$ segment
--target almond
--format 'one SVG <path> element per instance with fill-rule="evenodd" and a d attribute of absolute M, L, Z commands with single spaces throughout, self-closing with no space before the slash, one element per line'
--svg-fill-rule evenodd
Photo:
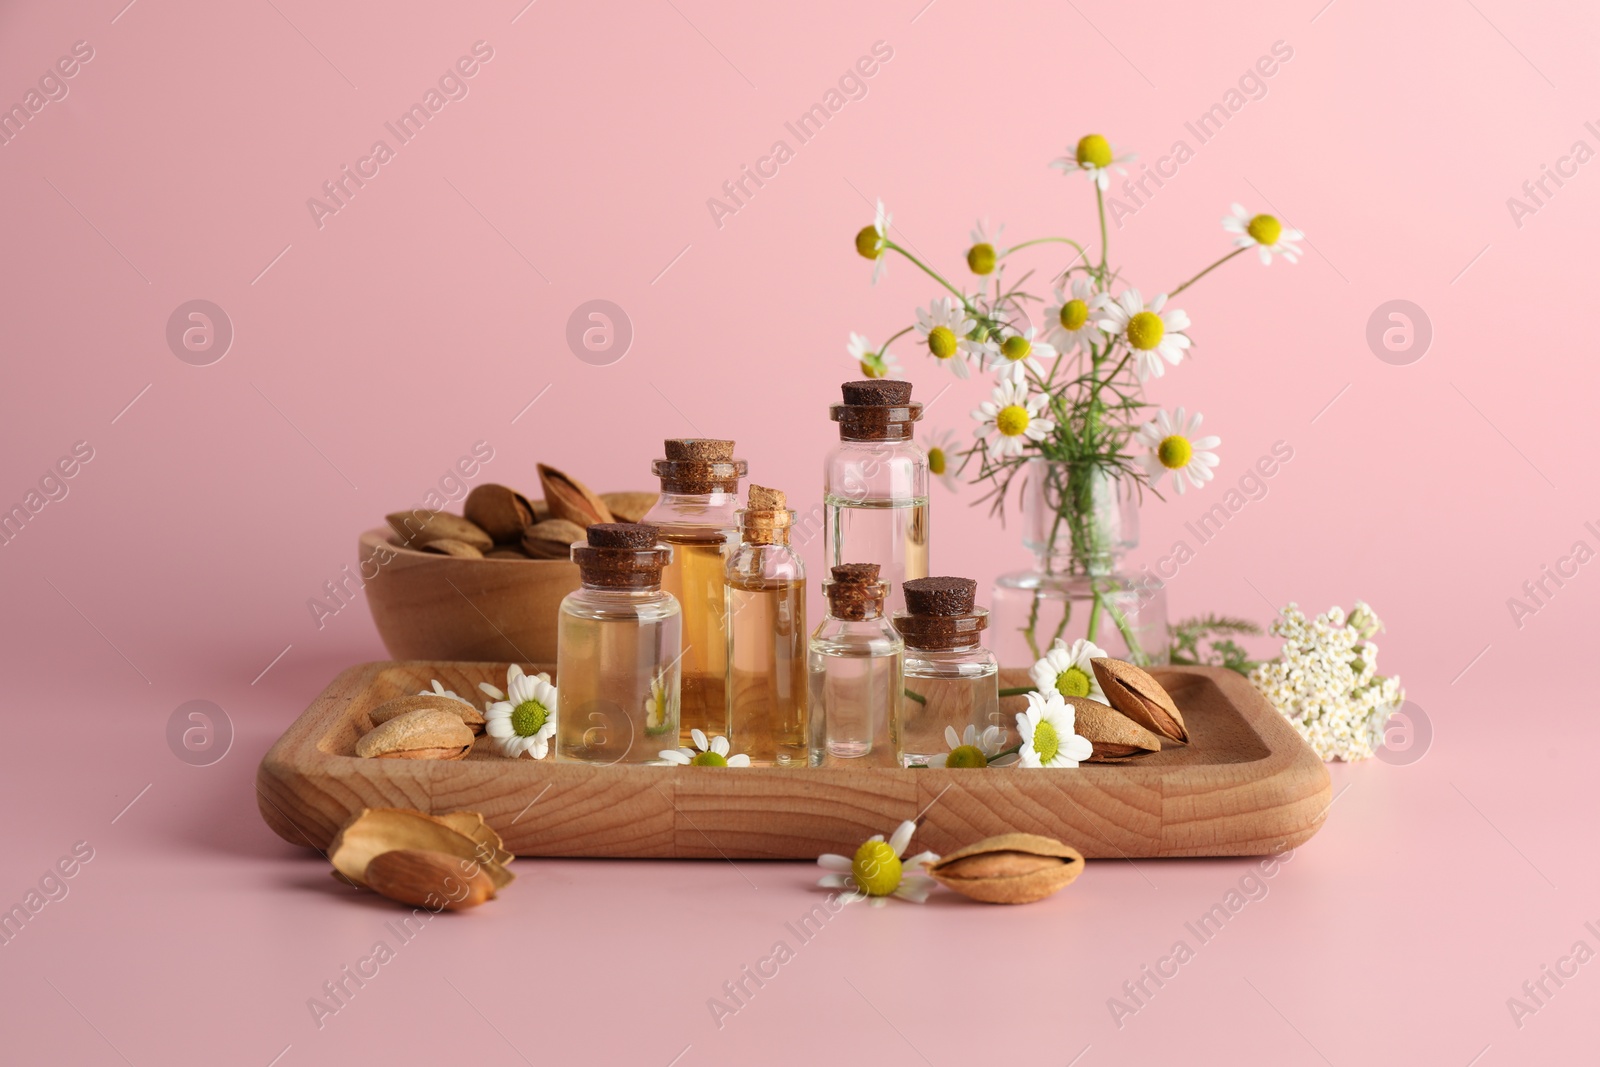
<path fill-rule="evenodd" d="M 1181 712 L 1162 686 L 1147 672 L 1131 663 L 1111 658 L 1096 658 L 1091 661 L 1092 668 L 1111 705 L 1138 724 L 1166 738 L 1187 743 L 1188 734 Z"/>
<path fill-rule="evenodd" d="M 464 517 L 481 528 L 499 545 L 515 545 L 520 539 L 523 529 L 534 521 L 532 507 L 523 495 L 505 486 L 493 483 L 485 483 L 474 488 L 467 497 L 463 506 Z"/>
<path fill-rule="evenodd" d="M 484 558 L 484 553 L 478 548 L 471 544 L 451 538 L 441 538 L 436 540 L 432 540 L 421 546 L 423 551 L 457 558 L 478 559 Z"/>
<path fill-rule="evenodd" d="M 363 736 L 356 742 L 356 755 L 365 758 L 404 759 L 436 759 L 451 760 L 464 758 L 471 749 L 474 739 L 473 731 L 452 711 L 424 708 L 401 714 L 385 722 Z"/>
<path fill-rule="evenodd" d="M 329 847 L 328 856 L 339 878 L 352 885 L 365 886 L 368 864 L 378 855 L 400 849 L 429 850 L 480 863 L 497 889 L 509 884 L 515 877 L 506 867 L 513 857 L 503 849 L 503 840 L 484 823 L 480 813 L 458 812 L 435 816 L 403 808 L 361 809 L 344 825 Z"/>
<path fill-rule="evenodd" d="M 483 733 L 486 722 L 483 713 L 474 705 L 454 698 L 425 693 L 394 698 L 381 704 L 368 714 L 374 728 L 402 715 L 419 710 L 439 710 L 455 715 L 476 734 Z"/>
<path fill-rule="evenodd" d="M 1064 698 L 1075 711 L 1075 732 L 1090 741 L 1094 749 L 1089 762 L 1122 762 L 1131 758 L 1160 750 L 1161 742 L 1159 737 L 1112 707 L 1086 698 L 1068 696 Z"/>
<path fill-rule="evenodd" d="M 569 559 L 572 544 L 585 540 L 585 529 L 577 524 L 563 519 L 551 519 L 530 526 L 523 532 L 522 549 L 529 557 L 536 559 Z"/>
<path fill-rule="evenodd" d="M 449 539 L 466 543 L 482 551 L 492 548 L 494 542 L 480 527 L 464 518 L 450 513 L 420 509 L 390 514 L 385 518 L 401 544 L 418 550 L 431 541 Z"/>
<path fill-rule="evenodd" d="M 597 523 L 611 523 L 613 516 L 606 504 L 594 493 L 581 483 L 556 469 L 540 464 L 537 468 L 545 500 L 552 518 L 563 519 L 584 527 Z"/>
<path fill-rule="evenodd" d="M 616 521 L 637 523 L 642 521 L 647 513 L 655 506 L 661 495 L 657 492 L 616 492 L 600 494 L 600 498 L 608 507 Z"/>
<path fill-rule="evenodd" d="M 399 849 L 382 853 L 372 858 L 366 866 L 366 884 L 381 895 L 415 907 L 449 911 L 474 907 L 495 896 L 495 884 L 477 861 L 431 850 Z"/>
<path fill-rule="evenodd" d="M 1074 881 L 1082 871 L 1085 862 L 1078 851 L 1054 839 L 1025 833 L 1010 833 L 983 840 L 942 858 L 928 867 L 928 873 L 943 885 L 970 898 L 984 902 L 1012 904 L 1033 902 L 1049 896 Z"/>

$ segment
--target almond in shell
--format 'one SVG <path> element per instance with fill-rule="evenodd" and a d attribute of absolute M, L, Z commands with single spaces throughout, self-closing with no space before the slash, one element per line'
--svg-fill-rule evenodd
<path fill-rule="evenodd" d="M 475 738 L 472 731 L 454 711 L 432 708 L 424 708 L 403 713 L 377 726 L 359 739 L 356 744 L 356 754 L 362 758 L 454 760 L 464 758 L 471 749 Z"/>
<path fill-rule="evenodd" d="M 478 525 L 452 513 L 419 509 L 387 515 L 386 520 L 396 535 L 399 544 L 418 549 L 430 542 L 443 539 L 455 540 L 472 546 L 481 552 L 493 548 L 493 540 Z"/>
<path fill-rule="evenodd" d="M 474 907 L 496 896 L 494 883 L 482 866 L 443 852 L 418 849 L 398 849 L 381 853 L 371 859 L 366 868 L 366 885 L 381 895 L 415 907 L 449 911 Z"/>
<path fill-rule="evenodd" d="M 410 849 L 441 852 L 467 864 L 460 870 L 469 874 L 475 864 L 483 869 L 496 889 L 503 888 L 515 878 L 506 868 L 510 856 L 501 849 L 500 837 L 483 824 L 481 814 L 460 812 L 438 817 L 403 808 L 363 809 L 342 828 L 329 847 L 328 855 L 338 878 L 356 886 L 365 886 L 369 864 L 379 855 L 396 850 Z"/>
<path fill-rule="evenodd" d="M 1070 696 L 1063 698 L 1075 711 L 1075 732 L 1090 741 L 1094 751 L 1087 761 L 1105 763 L 1120 762 L 1160 750 L 1161 742 L 1158 736 L 1111 707 L 1086 698 Z"/>
<path fill-rule="evenodd" d="M 597 523 L 609 523 L 613 521 L 613 515 L 603 500 L 580 482 L 556 469 L 540 464 L 537 468 L 545 500 L 552 518 L 563 519 L 584 527 Z"/>
<path fill-rule="evenodd" d="M 1149 673 L 1131 663 L 1111 658 L 1097 658 L 1090 661 L 1095 675 L 1112 706 L 1140 725 L 1168 739 L 1186 743 L 1188 734 L 1182 715 L 1171 697 Z"/>
<path fill-rule="evenodd" d="M 616 521 L 637 523 L 642 521 L 645 515 L 655 506 L 661 495 L 657 492 L 616 492 L 600 494 L 600 498 L 608 507 Z"/>
<path fill-rule="evenodd" d="M 465 517 L 481 528 L 499 545 L 515 545 L 520 539 L 523 529 L 534 521 L 532 507 L 523 495 L 505 486 L 493 483 L 485 483 L 474 488 L 466 498 L 463 507 Z"/>
<path fill-rule="evenodd" d="M 1033 902 L 1045 898 L 1073 882 L 1082 872 L 1085 860 L 1077 850 L 1051 838 L 1025 833 L 1010 833 L 986 839 L 947 855 L 928 867 L 928 873 L 943 885 L 970 898 L 984 902 L 1010 904 Z"/>
<path fill-rule="evenodd" d="M 399 716 L 420 710 L 439 710 L 455 715 L 475 734 L 481 734 L 484 730 L 486 722 L 484 715 L 477 707 L 467 702 L 449 697 L 427 693 L 397 697 L 385 702 L 368 713 L 374 727 L 382 725 Z"/>
<path fill-rule="evenodd" d="M 423 551 L 457 558 L 470 559 L 484 559 L 484 553 L 477 546 L 451 538 L 442 538 L 430 541 L 421 546 Z"/>
<path fill-rule="evenodd" d="M 552 519 L 531 525 L 524 531 L 521 544 L 523 552 L 533 559 L 569 559 L 573 543 L 585 540 L 585 528 L 575 523 L 560 519 Z"/>

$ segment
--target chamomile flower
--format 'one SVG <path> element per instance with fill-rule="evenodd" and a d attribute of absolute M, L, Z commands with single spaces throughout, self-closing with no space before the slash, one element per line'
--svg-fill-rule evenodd
<path fill-rule="evenodd" d="M 949 366 L 957 378 L 966 379 L 970 376 L 969 362 L 976 351 L 981 354 L 984 350 L 979 344 L 968 340 L 967 336 L 976 326 L 976 321 L 966 315 L 965 308 L 951 297 L 935 298 L 926 310 L 918 308 L 916 312 L 917 324 L 916 329 L 923 338 L 931 355 Z"/>
<path fill-rule="evenodd" d="M 893 354 L 887 351 L 887 347 L 882 351 L 875 350 L 866 336 L 851 332 L 847 350 L 852 359 L 856 362 L 863 376 L 868 379 L 897 378 L 900 372 L 898 360 Z"/>
<path fill-rule="evenodd" d="M 646 730 L 649 735 L 656 735 L 677 729 L 679 713 L 679 692 L 676 687 L 669 693 L 661 677 L 651 679 L 650 694 L 643 702 Z"/>
<path fill-rule="evenodd" d="M 472 703 L 451 690 L 445 689 L 437 679 L 432 679 L 431 684 L 431 689 L 422 690 L 418 695 L 439 696 L 459 701 L 470 705 Z"/>
<path fill-rule="evenodd" d="M 861 256 L 876 261 L 872 277 L 872 284 L 876 285 L 885 272 L 888 234 L 888 229 L 892 222 L 892 216 L 886 209 L 883 201 L 879 199 L 876 205 L 875 219 L 872 225 L 861 229 L 855 237 L 855 248 Z"/>
<path fill-rule="evenodd" d="M 1052 324 L 1046 338 L 1057 351 L 1064 354 L 1081 348 L 1087 350 L 1091 343 L 1100 340 L 1101 332 L 1094 322 L 1102 297 L 1095 293 L 1091 280 L 1081 277 L 1073 280 L 1069 288 L 1062 286 L 1055 288 L 1055 303 L 1046 308 L 1046 321 Z"/>
<path fill-rule="evenodd" d="M 988 275 L 994 272 L 997 262 L 996 245 L 1005 227 L 1001 225 L 991 233 L 987 218 L 978 220 L 971 234 L 972 245 L 966 253 L 967 264 L 972 272 L 979 275 Z"/>
<path fill-rule="evenodd" d="M 1116 155 L 1114 146 L 1102 135 L 1091 133 L 1079 139 L 1071 155 L 1052 161 L 1051 166 L 1066 173 L 1081 171 L 1103 191 L 1109 187 L 1110 172 L 1113 168 L 1120 174 L 1126 174 L 1126 170 L 1121 164 L 1130 162 L 1137 158 L 1134 153 Z"/>
<path fill-rule="evenodd" d="M 1153 488 L 1166 470 L 1172 471 L 1174 485 L 1180 496 L 1190 487 L 1198 488 L 1214 477 L 1214 469 L 1220 461 L 1213 449 L 1220 445 L 1220 436 L 1196 437 L 1203 417 L 1198 411 L 1190 418 L 1182 406 L 1169 415 L 1164 409 L 1158 411 L 1154 420 L 1143 425 L 1137 433 L 1137 440 L 1150 450 L 1141 459 Z"/>
<path fill-rule="evenodd" d="M 866 898 L 875 906 L 882 906 L 890 895 L 916 903 L 923 903 L 936 882 L 920 872 L 939 858 L 935 853 L 925 851 L 907 858 L 904 854 L 916 829 L 915 822 L 907 820 L 898 826 L 886 843 L 882 834 L 872 836 L 858 848 L 853 858 L 835 854 L 823 854 L 817 864 L 829 873 L 818 881 L 819 886 L 850 890 L 854 899 Z"/>
<path fill-rule="evenodd" d="M 1050 399 L 1044 392 L 1031 396 L 1027 383 L 1006 380 L 995 388 L 992 399 L 970 413 L 980 424 L 976 435 L 984 441 L 992 457 L 996 459 L 1021 455 L 1028 443 L 1042 440 L 1055 430 L 1055 421 L 1044 414 Z"/>
<path fill-rule="evenodd" d="M 508 699 L 507 693 L 490 683 L 480 682 L 477 688 L 494 701 L 503 701 Z M 514 663 L 508 666 L 507 675 L 507 683 L 508 689 L 514 679 L 524 675 L 524 671 L 520 665 Z M 533 677 L 548 684 L 551 680 L 551 676 L 546 672 L 541 672 Z M 446 692 L 441 695 L 452 696 L 456 695 Z M 435 688 L 439 687 L 436 681 Z"/>
<path fill-rule="evenodd" d="M 985 767 L 1004 749 L 1004 735 L 1000 726 L 988 725 L 980 734 L 975 725 L 968 724 L 962 734 L 958 734 L 953 726 L 946 725 L 945 738 L 950 749 L 943 762 L 943 766 L 953 768 Z"/>
<path fill-rule="evenodd" d="M 947 429 L 942 429 L 931 433 L 926 451 L 929 472 L 952 492 L 957 491 L 958 487 L 957 471 L 960 465 L 960 457 L 956 449 L 956 440 L 954 432 Z"/>
<path fill-rule="evenodd" d="M 1051 649 L 1030 668 L 1030 677 L 1041 693 L 1057 692 L 1064 697 L 1082 697 L 1101 703 L 1109 703 L 1092 668 L 1092 659 L 1108 656 L 1108 652 L 1086 639 L 1077 639 L 1069 646 L 1058 638 Z"/>
<path fill-rule="evenodd" d="M 1160 293 L 1147 308 L 1138 289 L 1130 287 L 1114 300 L 1108 300 L 1102 304 L 1098 327 L 1126 342 L 1135 359 L 1138 379 L 1142 382 L 1150 378 L 1163 376 L 1166 364 L 1177 365 L 1190 345 L 1190 339 L 1182 332 L 1191 324 L 1188 315 L 1180 309 L 1164 311 L 1168 295 Z"/>
<path fill-rule="evenodd" d="M 1075 709 L 1053 690 L 1046 694 L 1027 693 L 1028 710 L 1017 715 L 1017 726 L 1022 739 L 1019 764 L 1025 768 L 1073 768 L 1093 754 L 1092 742 L 1075 733 Z"/>
<path fill-rule="evenodd" d="M 988 357 L 988 369 L 996 371 L 997 380 L 1015 382 L 1026 382 L 1028 369 L 1041 377 L 1045 374 L 1043 359 L 1054 359 L 1058 353 L 1054 346 L 1042 340 L 1035 340 L 1037 329 L 1031 326 L 1024 333 L 1010 332 L 1005 334 L 999 344 L 993 347 Z"/>
<path fill-rule="evenodd" d="M 1257 247 L 1261 262 L 1269 266 L 1275 252 L 1293 265 L 1302 253 L 1297 243 L 1305 237 L 1301 231 L 1285 228 L 1277 217 L 1269 214 L 1250 215 L 1241 204 L 1235 203 L 1231 205 L 1231 214 L 1223 217 L 1221 223 L 1225 230 L 1236 235 L 1234 243 L 1239 248 Z"/>
<path fill-rule="evenodd" d="M 697 728 L 690 732 L 696 748 L 685 747 L 659 751 L 660 758 L 668 762 L 679 765 L 719 767 L 750 767 L 750 757 L 746 754 L 729 755 L 730 744 L 725 736 L 717 736 L 708 740 L 704 732 Z"/>
<path fill-rule="evenodd" d="M 492 738 L 503 755 L 516 759 L 525 753 L 536 759 L 543 759 L 548 751 L 549 741 L 556 731 L 558 704 L 557 689 L 543 676 L 529 677 L 514 665 L 509 672 L 506 697 L 489 705 L 485 712 L 485 731 Z"/>

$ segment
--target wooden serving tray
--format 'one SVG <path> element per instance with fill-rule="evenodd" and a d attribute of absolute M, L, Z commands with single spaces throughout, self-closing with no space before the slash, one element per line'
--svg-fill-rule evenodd
<path fill-rule="evenodd" d="M 1062 839 L 1092 858 L 1256 855 L 1298 846 L 1320 829 L 1331 803 L 1330 779 L 1324 764 L 1245 678 L 1220 668 L 1172 667 L 1153 671 L 1183 712 L 1192 740 L 1132 762 L 1055 770 L 987 769 L 814 769 L 600 766 L 500 758 L 483 737 L 468 759 L 453 762 L 362 759 L 354 756 L 355 741 L 368 726 L 367 712 L 387 699 L 425 689 L 433 678 L 457 693 L 478 695 L 477 682 L 505 683 L 504 663 L 372 662 L 345 670 L 269 750 L 257 771 L 258 805 L 267 824 L 288 842 L 324 850 L 347 819 L 365 807 L 401 807 L 434 813 L 480 811 L 510 849 L 522 856 L 769 859 L 813 859 L 823 852 L 851 854 L 862 841 L 907 819 L 922 819 L 917 845 L 942 853 L 996 834 L 1020 830 Z M 1005 671 L 1002 684 L 1028 684 L 1025 671 Z M 1024 698 L 1009 698 L 1003 708 L 1024 707 Z"/>

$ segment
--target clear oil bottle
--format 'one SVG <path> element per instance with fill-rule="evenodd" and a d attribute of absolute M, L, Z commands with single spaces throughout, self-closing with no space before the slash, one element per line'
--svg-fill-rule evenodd
<path fill-rule="evenodd" d="M 909 581 L 905 589 L 907 611 L 896 614 L 893 621 L 905 644 L 905 690 L 898 731 L 900 763 L 905 766 L 944 766 L 949 753 L 968 742 L 970 726 L 972 746 L 986 757 L 994 754 L 1002 737 L 999 709 L 998 663 L 980 641 L 987 624 L 988 612 L 974 606 L 976 582 L 967 578 L 933 577 Z M 958 741 L 951 745 L 949 730 Z"/>
<path fill-rule="evenodd" d="M 659 542 L 656 528 L 640 524 L 595 524 L 587 528 L 587 541 L 573 545 L 572 559 L 580 568 L 582 587 L 562 600 L 558 617 L 557 683 L 560 694 L 555 756 L 559 760 L 607 764 L 654 762 L 660 749 L 678 737 L 682 614 L 675 598 L 661 589 L 662 571 L 673 551 Z"/>
<path fill-rule="evenodd" d="M 813 766 L 899 766 L 897 732 L 903 688 L 903 641 L 882 613 L 888 589 L 877 564 L 842 564 L 831 568 L 832 580 L 823 583 L 829 612 L 810 640 L 808 663 L 810 698 L 810 761 Z"/>
<path fill-rule="evenodd" d="M 807 713 L 808 697 L 805 569 L 802 561 L 789 546 L 789 532 L 795 517 L 782 492 L 751 484 L 746 507 L 738 512 L 741 544 L 731 553 L 725 572 L 728 620 L 728 713 L 732 751 L 749 754 L 754 765 L 806 766 L 808 762 Z"/>
<path fill-rule="evenodd" d="M 672 548 L 672 560 L 662 573 L 662 588 L 677 598 L 682 610 L 683 643 L 680 745 L 692 746 L 691 731 L 698 727 L 708 736 L 727 736 L 727 609 L 725 585 L 726 552 L 735 535 L 739 482 L 748 470 L 745 461 L 733 458 L 734 441 L 703 439 L 674 439 L 665 441 L 666 456 L 651 467 L 660 480 L 662 497 L 642 520 L 659 528 L 661 540 Z"/>

